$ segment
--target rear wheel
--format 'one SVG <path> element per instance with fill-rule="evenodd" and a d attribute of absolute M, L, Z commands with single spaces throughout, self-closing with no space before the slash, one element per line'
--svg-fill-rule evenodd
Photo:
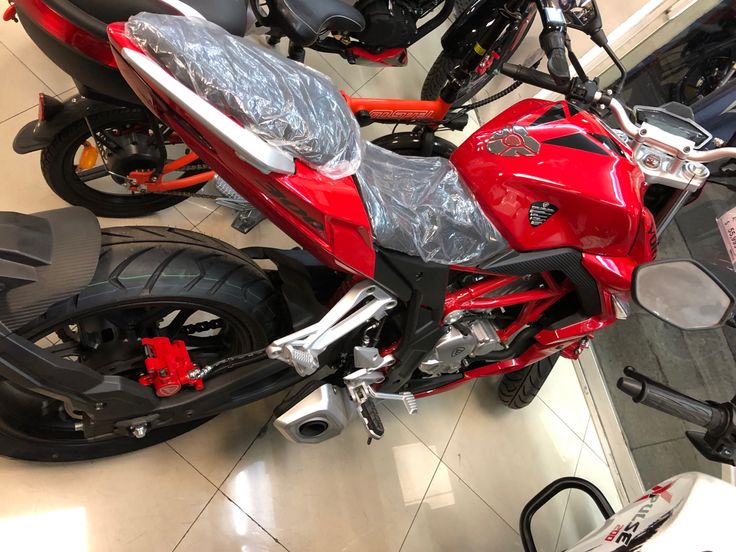
<path fill-rule="evenodd" d="M 516 371 L 504 374 L 502 378 L 498 393 L 500 401 L 510 408 L 515 409 L 523 408 L 529 405 L 539 392 L 554 366 L 559 357 L 558 353 Z"/>
<path fill-rule="evenodd" d="M 180 196 L 134 192 L 118 177 L 111 175 L 102 162 L 102 157 L 108 158 L 107 165 L 115 174 L 127 176 L 131 171 L 156 169 L 161 160 L 162 152 L 146 113 L 140 109 L 126 108 L 102 112 L 70 125 L 58 134 L 42 152 L 41 159 L 42 172 L 47 183 L 56 194 L 70 204 L 87 208 L 98 216 L 105 217 L 129 218 L 148 215 L 172 206 L 187 198 Z M 166 161 L 175 159 L 188 151 L 170 130 L 157 123 L 164 138 Z M 207 169 L 199 163 L 185 167 L 179 173 L 171 173 L 168 178 L 191 176 Z M 204 184 L 198 184 L 179 191 L 194 193 L 198 191 Z M 106 150 L 98 153 L 97 145 Z M 91 138 L 90 127 L 97 139 Z"/>
<path fill-rule="evenodd" d="M 144 370 L 144 351 L 139 341 L 144 337 L 162 336 L 184 341 L 195 364 L 205 365 L 217 359 L 262 348 L 289 328 L 286 307 L 266 276 L 250 259 L 223 242 L 190 232 L 161 228 L 123 228 L 104 230 L 100 262 L 92 282 L 76 296 L 52 306 L 44 315 L 24 326 L 17 332 L 48 351 L 70 360 L 82 362 L 101 373 L 137 379 Z M 47 461 L 76 461 L 109 456 L 147 447 L 188 431 L 207 420 L 201 420 L 151 431 L 142 439 L 113 436 L 90 441 L 74 428 L 76 420 L 66 412 L 61 402 L 47 398 L 5 381 L 0 381 L 0 454 L 28 460 Z"/>

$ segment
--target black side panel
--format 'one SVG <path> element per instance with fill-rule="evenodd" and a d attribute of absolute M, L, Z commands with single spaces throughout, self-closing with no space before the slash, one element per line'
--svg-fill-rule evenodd
<path fill-rule="evenodd" d="M 576 133 L 547 140 L 542 143 L 546 144 L 555 145 L 602 155 L 610 155 L 606 150 L 584 134 L 580 133 Z"/>
<path fill-rule="evenodd" d="M 420 294 L 422 298 L 422 305 L 431 311 L 433 319 L 440 321 L 444 310 L 444 302 L 449 276 L 449 267 L 434 263 L 426 263 L 420 258 L 407 255 L 393 251 L 376 248 L 376 255 L 375 280 L 398 296 L 402 301 L 409 302 L 416 293 Z"/>
<path fill-rule="evenodd" d="M 97 266 L 101 240 L 98 221 L 92 213 L 83 208 L 71 207 L 37 214 L 30 217 L 13 213 L 0 213 L 0 229 L 5 235 L 0 246 L 6 250 L 0 252 L 0 282 L 6 286 L 0 298 L 0 320 L 12 330 L 41 315 L 53 304 L 75 294 L 90 282 Z M 17 281 L 18 270 L 25 271 L 26 278 L 24 283 Z M 27 231 L 33 234 L 33 242 L 23 236 Z"/>
<path fill-rule="evenodd" d="M 383 136 L 373 140 L 374 144 L 385 149 L 404 155 L 409 155 L 412 151 L 411 155 L 422 156 L 422 137 L 419 133 L 411 132 L 400 132 Z M 438 136 L 433 136 L 432 151 L 432 155 L 442 157 L 448 159 L 457 147 L 451 142 Z"/>
<path fill-rule="evenodd" d="M 419 363 L 434 346 L 442 334 L 441 321 L 444 310 L 444 301 L 449 275 L 449 267 L 437 264 L 426 263 L 420 259 L 395 252 L 377 248 L 375 275 L 374 279 L 408 304 L 401 344 L 394 354 L 398 361 L 381 387 L 383 391 L 392 392 L 404 387 L 411 377 Z"/>
<path fill-rule="evenodd" d="M 522 253 L 516 252 L 481 268 L 495 273 L 519 276 L 549 271 L 559 271 L 565 274 L 574 284 L 583 311 L 586 315 L 593 316 L 601 312 L 601 302 L 600 295 L 596 281 L 582 265 L 582 254 L 577 250 L 570 248 L 560 248 L 548 250 Z"/>
<path fill-rule="evenodd" d="M 551 122 L 558 121 L 566 118 L 566 115 L 562 106 L 563 105 L 558 103 L 553 106 L 545 112 L 537 119 L 528 126 L 536 126 Z"/>

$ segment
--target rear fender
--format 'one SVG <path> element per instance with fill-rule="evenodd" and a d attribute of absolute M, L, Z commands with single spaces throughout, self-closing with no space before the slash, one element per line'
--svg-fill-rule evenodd
<path fill-rule="evenodd" d="M 90 211 L 76 206 L 29 215 L 13 212 L 0 212 L 0 319 L 9 329 L 14 330 L 44 313 L 51 305 L 74 295 L 90 283 L 97 267 L 101 243 L 101 235 L 98 221 Z"/>
<path fill-rule="evenodd" d="M 23 126 L 17 134 L 13 142 L 13 148 L 16 153 L 23 154 L 44 149 L 51 143 L 55 136 L 71 125 L 91 115 L 113 109 L 120 109 L 118 106 L 77 95 L 63 102 L 53 97 L 42 94 L 40 99 L 44 104 L 45 119 L 32 121 Z"/>

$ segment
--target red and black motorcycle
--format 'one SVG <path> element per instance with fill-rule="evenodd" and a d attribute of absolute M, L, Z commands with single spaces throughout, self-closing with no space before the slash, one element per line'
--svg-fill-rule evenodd
<path fill-rule="evenodd" d="M 665 296 L 669 314 L 697 312 L 701 328 L 732 315 L 734 298 L 724 291 L 714 300 L 699 269 L 652 263 L 659 235 L 675 214 L 705 183 L 709 172 L 702 163 L 736 156 L 736 148 L 703 150 L 711 138 L 691 120 L 666 110 L 638 109 L 640 125 L 631 122 L 622 104 L 586 78 L 563 79 L 507 63 L 502 71 L 519 79 L 566 95 L 563 101 L 524 100 L 485 124 L 447 159 L 403 157 L 362 141 L 353 114 L 329 80 L 308 68 L 283 73 L 285 60 L 200 18 L 143 14 L 108 27 L 119 69 L 149 110 L 185 140 L 199 156 L 305 249 L 296 251 L 259 248 L 238 251 L 217 240 L 178 230 L 153 228 L 106 230 L 98 242 L 95 218 L 78 213 L 73 218 L 57 212 L 37 217 L 6 215 L 5 227 L 22 226 L 23 232 L 7 231 L 0 266 L 6 287 L 0 315 L 4 339 L 0 340 L 0 454 L 39 460 L 71 460 L 103 456 L 143 447 L 183 432 L 218 413 L 301 383 L 302 387 L 276 410 L 276 427 L 294 442 L 314 443 L 337 435 L 357 412 L 372 439 L 384 433 L 375 400 L 399 400 L 413 413 L 417 398 L 446 390 L 480 376 L 503 375 L 499 398 L 511 408 L 525 407 L 534 397 L 560 355 L 576 359 L 593 333 L 626 316 L 634 281 L 645 279 L 649 292 L 637 291 L 638 302 L 661 316 Z M 655 183 L 671 193 L 654 214 L 645 205 L 646 190 Z M 594 9 L 579 26 L 600 38 L 600 18 Z M 613 132 L 590 109 L 609 109 L 622 129 Z M 659 283 L 682 279 L 690 293 Z M 267 259 L 277 268 L 264 272 L 253 259 Z"/>

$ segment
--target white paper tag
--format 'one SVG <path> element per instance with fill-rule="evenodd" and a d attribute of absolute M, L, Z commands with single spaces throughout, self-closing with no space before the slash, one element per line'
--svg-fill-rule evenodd
<path fill-rule="evenodd" d="M 736 207 L 735 207 L 717 219 L 717 224 L 723 239 L 732 264 L 736 271 Z"/>

